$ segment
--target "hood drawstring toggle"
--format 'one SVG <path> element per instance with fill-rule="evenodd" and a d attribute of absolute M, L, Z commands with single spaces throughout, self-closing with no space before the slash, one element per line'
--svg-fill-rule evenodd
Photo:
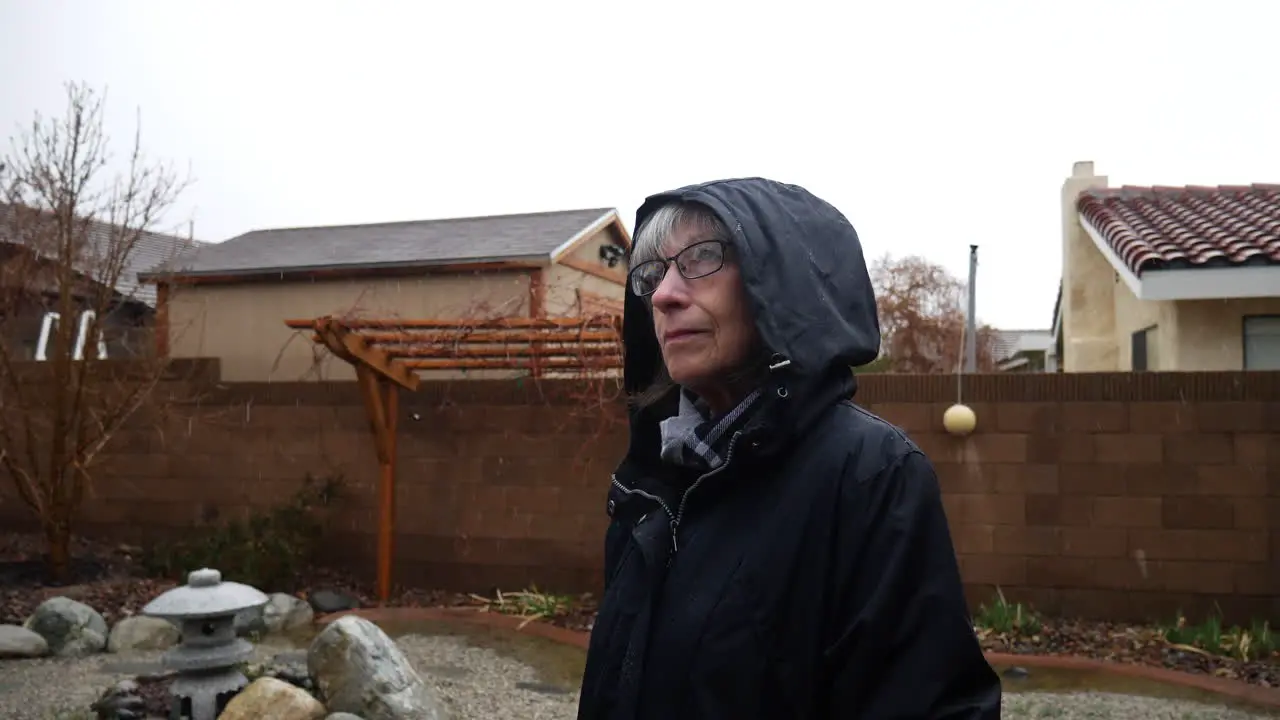
<path fill-rule="evenodd" d="M 771 373 L 777 373 L 778 371 L 790 366 L 791 362 L 788 358 L 780 354 L 774 354 L 770 359 L 768 368 Z M 785 384 L 780 379 L 776 388 L 776 394 L 779 398 L 784 399 L 788 397 L 789 393 Z"/>

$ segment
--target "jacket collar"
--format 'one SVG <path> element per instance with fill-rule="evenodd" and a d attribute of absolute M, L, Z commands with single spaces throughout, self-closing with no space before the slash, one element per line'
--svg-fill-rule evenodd
<path fill-rule="evenodd" d="M 763 389 L 763 395 L 750 423 L 742 430 L 743 440 L 735 450 L 735 467 L 744 455 L 766 463 L 794 444 L 793 440 L 806 434 L 825 412 L 835 403 L 852 398 L 858 385 L 850 367 L 837 367 L 817 376 L 805 376 L 790 372 L 790 366 L 779 360 L 775 365 Z M 680 485 L 668 479 L 679 470 L 661 460 L 660 422 L 678 411 L 679 388 L 674 388 L 655 404 L 645 408 L 635 407 L 630 408 L 630 439 L 627 452 L 613 475 L 625 488 L 636 489 L 668 499 L 673 499 L 673 489 Z"/>

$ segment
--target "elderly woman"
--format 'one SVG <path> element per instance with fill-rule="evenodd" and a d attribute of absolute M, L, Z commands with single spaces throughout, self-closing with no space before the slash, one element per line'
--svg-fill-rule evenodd
<path fill-rule="evenodd" d="M 876 359 L 881 343 L 875 300 L 857 233 L 838 210 L 801 188 L 759 178 L 701 184 L 650 197 L 640 208 L 624 309 L 625 385 L 632 398 L 630 448 L 612 478 L 605 552 L 605 592 L 591 637 L 579 710 L 579 719 L 854 718 L 866 720 L 974 720 L 1000 717 L 1001 688 L 974 635 L 932 463 L 901 430 L 851 403 L 856 381 L 850 369 Z"/>

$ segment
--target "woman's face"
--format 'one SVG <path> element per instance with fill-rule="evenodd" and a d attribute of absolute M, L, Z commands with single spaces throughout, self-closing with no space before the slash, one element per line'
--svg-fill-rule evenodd
<path fill-rule="evenodd" d="M 739 268 L 731 251 L 726 249 L 724 263 L 718 271 L 695 279 L 686 279 L 673 262 L 650 298 L 653 310 L 654 328 L 668 373 L 675 382 L 692 390 L 715 407 L 733 402 L 732 389 L 727 386 L 729 374 L 740 368 L 747 359 L 755 340 L 756 330 L 749 312 Z M 684 223 L 677 226 L 663 247 L 663 257 L 671 257 L 686 249 L 690 250 L 678 260 L 690 268 L 699 263 L 712 262 L 723 246 L 699 243 L 714 239 L 695 223 Z"/>

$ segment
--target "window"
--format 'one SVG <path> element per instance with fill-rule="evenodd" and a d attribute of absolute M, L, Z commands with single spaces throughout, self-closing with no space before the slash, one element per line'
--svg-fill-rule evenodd
<path fill-rule="evenodd" d="M 1280 370 L 1280 314 L 1271 316 L 1246 316 L 1243 320 L 1243 369 L 1248 370 Z"/>
<path fill-rule="evenodd" d="M 1156 346 L 1157 326 L 1151 326 L 1133 333 L 1131 337 L 1131 369 L 1136 372 L 1145 371 L 1153 371 L 1158 369 L 1158 359 Z"/>
<path fill-rule="evenodd" d="M 96 315 L 95 311 L 90 310 L 82 312 L 79 325 L 73 358 L 77 360 L 84 359 L 85 345 Z M 97 358 L 102 359 L 107 359 L 107 351 L 101 330 L 97 334 Z"/>
<path fill-rule="evenodd" d="M 56 312 L 47 312 L 43 318 L 35 352 L 35 361 L 47 361 L 49 350 L 52 344 L 60 322 L 60 314 Z M 86 340 L 96 314 L 91 309 L 81 313 L 76 335 L 73 356 L 73 360 L 83 360 Z M 107 359 L 107 348 L 99 329 L 97 344 L 98 348 L 97 357 L 101 359 Z"/>
<path fill-rule="evenodd" d="M 44 315 L 35 352 L 35 360 L 40 361 L 48 361 L 47 353 L 49 345 L 57 328 L 60 317 L 59 313 L 53 312 L 49 312 Z"/>

